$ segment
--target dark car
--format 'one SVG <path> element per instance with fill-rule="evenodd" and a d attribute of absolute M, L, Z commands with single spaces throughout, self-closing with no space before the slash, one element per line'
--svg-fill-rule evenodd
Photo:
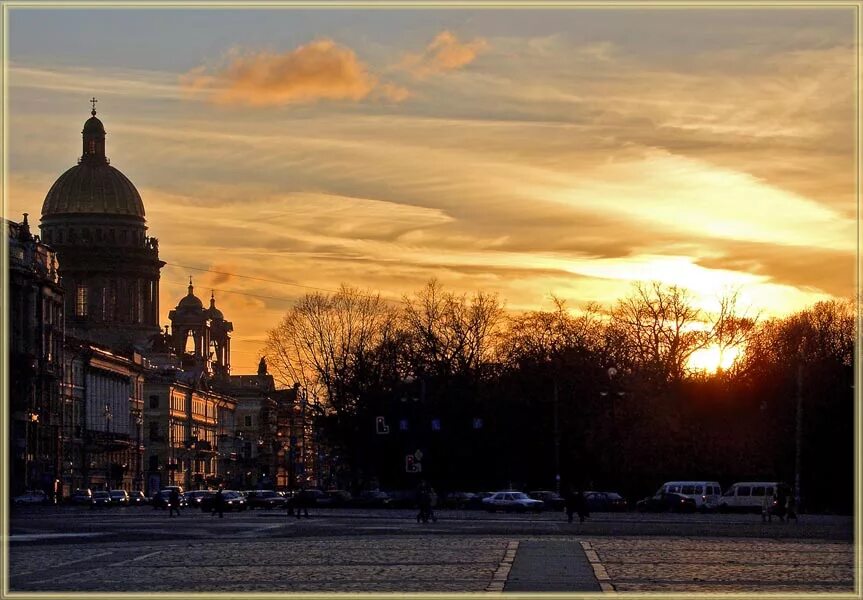
<path fill-rule="evenodd" d="M 354 501 L 355 506 L 366 508 L 389 508 L 392 501 L 389 495 L 385 492 L 378 490 L 368 490 L 360 493 L 360 494 Z"/>
<path fill-rule="evenodd" d="M 560 511 L 564 510 L 566 504 L 564 498 L 554 491 L 541 490 L 537 491 L 527 492 L 531 498 L 542 501 L 546 509 L 556 511 Z"/>
<path fill-rule="evenodd" d="M 144 505 L 149 501 L 142 491 L 138 490 L 129 492 L 129 505 Z"/>
<path fill-rule="evenodd" d="M 203 499 L 215 493 L 213 490 L 194 490 L 185 493 L 186 501 L 189 507 L 195 508 L 199 508 L 201 503 Z"/>
<path fill-rule="evenodd" d="M 108 491 L 97 491 L 92 493 L 91 503 L 91 507 L 106 507 L 111 505 L 111 496 Z"/>
<path fill-rule="evenodd" d="M 628 501 L 618 493 L 614 492 L 603 492 L 589 491 L 584 494 L 587 508 L 591 512 L 619 512 L 628 510 Z"/>
<path fill-rule="evenodd" d="M 263 508 L 267 509 L 280 508 L 284 507 L 286 500 L 283 496 L 272 490 L 255 490 L 247 493 L 247 504 L 249 508 Z"/>
<path fill-rule="evenodd" d="M 474 504 L 478 504 L 482 501 L 478 499 L 478 495 L 471 492 L 456 491 L 447 493 L 443 500 L 444 507 L 454 509 L 465 509 L 470 507 Z"/>
<path fill-rule="evenodd" d="M 45 504 L 48 500 L 46 494 L 40 490 L 28 490 L 23 494 L 13 498 L 13 504 Z"/>
<path fill-rule="evenodd" d="M 118 489 L 110 490 L 109 494 L 111 503 L 116 505 L 123 506 L 127 506 L 129 503 L 129 495 L 126 490 Z"/>
<path fill-rule="evenodd" d="M 319 502 L 325 495 L 323 491 L 312 487 L 311 489 L 307 489 L 295 491 L 289 501 L 288 507 L 302 506 L 305 507 L 313 507 L 317 506 Z"/>
<path fill-rule="evenodd" d="M 222 491 L 222 503 L 223 511 L 227 512 L 236 511 L 242 511 L 247 509 L 247 502 L 245 496 L 238 491 L 228 490 Z M 211 512 L 215 510 L 215 504 L 217 493 L 203 497 L 200 503 L 200 507 L 203 512 Z"/>
<path fill-rule="evenodd" d="M 169 501 L 170 501 L 171 489 L 163 489 L 152 497 L 151 502 L 154 509 L 167 509 Z M 184 493 L 179 492 L 179 504 L 181 508 L 189 505 Z"/>
<path fill-rule="evenodd" d="M 91 505 L 93 495 L 92 491 L 88 488 L 81 489 L 76 489 L 71 497 L 71 502 L 75 504 L 87 505 Z"/>
<path fill-rule="evenodd" d="M 637 510 L 641 512 L 662 512 L 687 513 L 696 511 L 696 504 L 695 500 L 686 496 L 675 493 L 661 493 L 641 500 L 636 505 Z"/>
<path fill-rule="evenodd" d="M 340 507 L 345 507 L 350 505 L 353 499 L 352 495 L 347 490 L 327 490 L 323 497 L 318 498 L 317 503 L 319 506 Z"/>

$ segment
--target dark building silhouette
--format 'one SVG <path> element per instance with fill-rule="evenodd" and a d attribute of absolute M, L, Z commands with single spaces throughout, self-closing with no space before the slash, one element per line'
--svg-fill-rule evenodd
<path fill-rule="evenodd" d="M 63 433 L 63 406 L 60 400 L 63 369 L 63 291 L 58 273 L 58 264 L 55 251 L 30 232 L 26 213 L 21 224 L 7 221 L 9 252 L 9 339 L 10 381 L 9 395 L 10 407 L 10 490 L 13 495 L 29 489 L 39 489 L 53 495 L 62 470 L 63 458 L 60 440 Z"/>
<path fill-rule="evenodd" d="M 157 240 L 146 236 L 147 228 L 143 203 L 137 189 L 125 175 L 110 164 L 105 152 L 105 129 L 94 108 L 82 131 L 83 151 L 78 163 L 60 176 L 49 190 L 42 208 L 41 228 L 43 240 L 57 250 L 62 284 L 66 290 L 65 309 L 67 331 L 78 339 L 91 341 L 122 350 L 143 347 L 152 335 L 159 332 L 159 287 L 160 269 L 165 263 L 159 260 Z"/>

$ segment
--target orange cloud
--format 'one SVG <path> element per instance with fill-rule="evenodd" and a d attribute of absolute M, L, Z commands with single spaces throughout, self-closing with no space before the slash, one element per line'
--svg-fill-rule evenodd
<path fill-rule="evenodd" d="M 378 85 L 378 80 L 351 49 L 325 38 L 316 40 L 285 53 L 259 52 L 233 56 L 226 66 L 211 73 L 203 66 L 192 70 L 181 77 L 181 83 L 187 90 L 204 92 L 214 103 L 255 106 L 266 106 L 299 103 L 311 103 L 321 100 L 347 100 L 358 101 L 367 97 Z M 406 99 L 408 91 L 386 83 L 380 90 L 386 98 L 396 101 Z"/>
<path fill-rule="evenodd" d="M 421 78 L 431 75 L 456 70 L 474 61 L 480 52 L 484 51 L 489 46 L 483 38 L 477 38 L 472 41 L 464 43 L 460 41 L 454 33 L 446 30 L 438 34 L 426 48 L 422 54 L 407 54 L 402 61 L 400 66 Z"/>

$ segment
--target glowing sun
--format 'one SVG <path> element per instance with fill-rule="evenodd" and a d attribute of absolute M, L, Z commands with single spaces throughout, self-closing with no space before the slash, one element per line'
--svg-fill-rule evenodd
<path fill-rule="evenodd" d="M 741 349 L 736 347 L 730 347 L 722 349 L 718 346 L 714 345 L 695 351 L 689 359 L 688 364 L 689 368 L 693 370 L 713 373 L 719 370 L 720 368 L 724 370 L 730 368 L 741 352 Z"/>

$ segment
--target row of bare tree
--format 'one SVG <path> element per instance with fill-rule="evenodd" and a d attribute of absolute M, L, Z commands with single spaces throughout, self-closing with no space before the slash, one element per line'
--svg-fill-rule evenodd
<path fill-rule="evenodd" d="M 339 485 L 409 487 L 422 476 L 444 489 L 489 489 L 510 484 L 535 488 L 554 487 L 560 474 L 564 485 L 604 487 L 639 496 L 671 478 L 717 479 L 726 484 L 746 478 L 792 480 L 795 474 L 797 396 L 805 416 L 800 445 L 802 492 L 811 508 L 846 510 L 851 502 L 853 429 L 852 363 L 855 323 L 851 302 L 825 302 L 784 318 L 741 317 L 735 293 L 720 299 L 713 313 L 699 308 L 687 290 L 657 283 L 634 283 L 630 294 L 608 309 L 593 304 L 576 313 L 555 298 L 552 310 L 508 314 L 497 297 L 489 294 L 457 295 L 434 281 L 396 306 L 373 294 L 346 287 L 333 294 L 310 294 L 303 298 L 269 334 L 266 351 L 269 364 L 285 386 L 299 381 L 320 411 L 318 425 Z M 690 365 L 694 353 L 706 349 L 740 354 L 731 367 L 717 372 L 695 371 Z M 417 455 L 421 473 L 406 473 L 406 455 Z M 819 489 L 831 477 L 830 494 Z M 838 484 L 848 497 L 834 493 Z"/>

